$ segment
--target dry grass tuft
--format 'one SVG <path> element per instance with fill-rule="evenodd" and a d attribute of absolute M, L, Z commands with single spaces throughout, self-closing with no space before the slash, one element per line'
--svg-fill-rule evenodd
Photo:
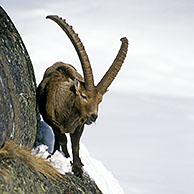
<path fill-rule="evenodd" d="M 61 174 L 47 161 L 46 161 L 43 159 L 31 154 L 31 150 L 25 148 L 18 145 L 13 141 L 9 140 L 11 141 L 6 141 L 4 145 L 0 150 L 0 160 L 5 159 L 18 159 L 23 162 L 29 167 L 32 172 L 36 173 L 40 173 L 49 178 L 55 181 L 62 182 L 66 181 L 65 180 L 65 176 Z M 5 181 L 8 179 L 9 175 L 8 170 L 7 172 L 6 167 L 2 167 L 2 165 L 0 171 L 0 176 L 2 176 Z"/>

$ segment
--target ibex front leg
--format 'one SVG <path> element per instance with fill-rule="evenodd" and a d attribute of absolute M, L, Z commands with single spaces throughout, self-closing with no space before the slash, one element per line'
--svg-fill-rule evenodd
<path fill-rule="evenodd" d="M 73 134 L 70 134 L 72 146 L 73 160 L 73 165 L 72 170 L 76 176 L 82 177 L 82 172 L 83 174 L 82 167 L 83 165 L 79 156 L 79 146 L 80 138 L 82 134 L 84 127 L 84 125 L 80 125 L 80 127 L 79 125 Z"/>

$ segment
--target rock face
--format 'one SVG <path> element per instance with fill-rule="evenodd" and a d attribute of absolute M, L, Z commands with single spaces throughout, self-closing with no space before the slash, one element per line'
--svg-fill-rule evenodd
<path fill-rule="evenodd" d="M 98 188 L 94 181 L 92 181 L 88 175 L 84 174 L 82 180 L 71 173 L 64 175 L 59 174 L 49 163 L 32 155 L 28 150 L 32 148 L 35 142 L 40 119 L 36 103 L 36 83 L 33 68 L 28 54 L 20 36 L 17 31 L 12 22 L 4 10 L 0 6 L 0 193 L 5 194 L 22 194 L 35 193 L 42 194 L 51 193 L 55 194 L 59 193 L 68 194 L 103 194 Z M 55 177 L 61 177 L 56 179 Z"/>
<path fill-rule="evenodd" d="M 35 141 L 38 124 L 39 116 L 37 112 L 36 99 L 36 85 L 34 73 L 30 58 L 20 36 L 12 22 L 4 10 L 0 6 L 0 148 L 4 142 L 9 139 L 14 139 L 18 144 L 26 146 L 32 148 Z"/>
<path fill-rule="evenodd" d="M 60 182 L 54 181 L 48 178 L 46 178 L 41 174 L 32 173 L 28 168 L 25 163 L 24 163 L 19 160 L 4 160 L 2 164 L 6 163 L 5 164 L 9 163 L 8 169 L 10 174 L 11 171 L 11 178 L 7 183 L 1 176 L 0 179 L 0 193 L 5 194 L 102 194 L 102 193 L 98 188 L 94 182 L 87 176 L 84 177 L 84 179 L 80 179 L 71 174 L 67 174 L 64 178 L 63 181 L 65 182 Z M 25 177 L 23 173 L 23 172 L 25 171 Z"/>

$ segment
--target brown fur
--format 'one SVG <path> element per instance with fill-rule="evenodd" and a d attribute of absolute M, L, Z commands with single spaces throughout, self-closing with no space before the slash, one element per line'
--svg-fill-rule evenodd
<path fill-rule="evenodd" d="M 31 151 L 26 148 L 21 147 L 12 141 L 10 140 L 11 141 L 6 141 L 4 145 L 0 150 L 0 156 L 1 160 L 4 159 L 17 159 L 27 164 L 31 171 L 36 173 L 40 173 L 49 178 L 56 181 L 64 181 L 64 176 L 57 172 L 55 168 L 51 166 L 51 164 L 43 159 L 31 154 Z M 7 170 L 1 166 L 0 171 L 0 176 L 2 176 L 5 180 L 9 180 L 9 174 Z"/>

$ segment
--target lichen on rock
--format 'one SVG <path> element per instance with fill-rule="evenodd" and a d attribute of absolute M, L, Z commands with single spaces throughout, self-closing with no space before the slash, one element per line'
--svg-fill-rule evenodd
<path fill-rule="evenodd" d="M 3 9 L 4 8 L 0 7 L 0 148 L 6 140 L 13 139 L 19 144 L 32 148 L 34 144 L 36 136 L 37 126 L 38 128 L 39 117 L 36 104 L 36 85 L 34 73 L 33 68 L 31 61 L 24 44 L 19 34 L 11 20 Z"/>

